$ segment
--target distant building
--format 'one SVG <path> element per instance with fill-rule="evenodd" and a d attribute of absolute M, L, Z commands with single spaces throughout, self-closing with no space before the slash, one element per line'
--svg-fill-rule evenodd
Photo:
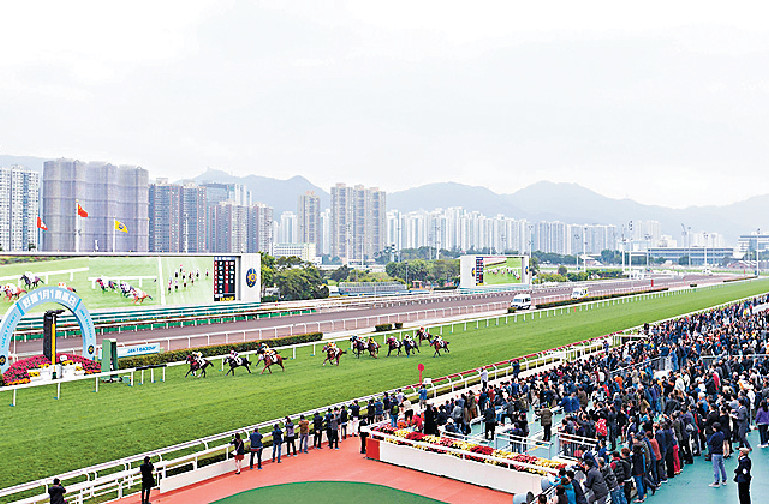
<path fill-rule="evenodd" d="M 740 235 L 738 239 L 738 247 L 741 253 L 765 252 L 769 250 L 769 234 L 763 233 L 763 235 L 760 231 L 756 233 Z M 755 260 L 755 253 L 753 257 Z"/>
<path fill-rule="evenodd" d="M 288 244 L 282 243 L 276 243 L 274 246 L 274 257 L 298 257 L 304 261 L 315 264 L 319 262 L 316 253 L 315 244 L 311 243 Z"/>
<path fill-rule="evenodd" d="M 653 259 L 662 259 L 669 260 L 676 264 L 700 266 L 707 264 L 717 264 L 726 259 L 730 259 L 734 258 L 734 248 L 730 247 L 652 247 L 648 249 L 649 257 Z"/>
<path fill-rule="evenodd" d="M 149 252 L 182 252 L 181 229 L 181 186 L 168 183 L 167 179 L 158 179 L 155 184 L 149 185 Z"/>
<path fill-rule="evenodd" d="M 237 184 L 227 184 L 212 182 L 204 182 L 198 185 L 205 190 L 206 196 L 206 213 L 207 233 L 205 237 L 205 243 L 204 250 L 213 251 L 216 247 L 213 242 L 215 230 L 213 225 L 214 219 L 214 210 L 219 203 L 228 201 L 238 205 L 247 206 L 251 206 L 251 193 L 243 185 Z"/>
<path fill-rule="evenodd" d="M 0 168 L 0 245 L 4 251 L 28 251 L 30 247 L 37 248 L 38 244 L 37 219 L 39 208 L 39 173 L 17 166 L 13 166 L 9 168 Z"/>
<path fill-rule="evenodd" d="M 180 252 L 193 253 L 209 252 L 211 250 L 208 245 L 208 232 L 210 225 L 208 209 L 208 188 L 189 183 L 181 187 L 180 198 Z"/>
<path fill-rule="evenodd" d="M 247 223 L 247 252 L 259 252 L 271 255 L 273 254 L 274 236 L 273 222 L 274 212 L 272 207 L 262 203 L 256 203 L 249 207 Z"/>
<path fill-rule="evenodd" d="M 298 216 L 294 212 L 288 211 L 283 211 L 280 216 L 278 240 L 282 243 L 287 243 L 294 244 L 299 242 Z"/>
<path fill-rule="evenodd" d="M 308 191 L 298 197 L 298 242 L 315 244 L 317 252 L 322 253 L 323 245 L 323 231 L 321 221 L 321 204 L 320 197 L 316 195 L 314 191 Z"/>
<path fill-rule="evenodd" d="M 234 253 L 247 252 L 247 235 L 248 227 L 249 207 L 245 205 L 239 205 L 229 201 L 223 201 L 213 207 L 212 235 L 213 241 L 213 249 L 209 251 L 216 253 Z"/>
<path fill-rule="evenodd" d="M 386 244 L 386 193 L 376 188 L 367 188 L 360 186 L 349 187 L 343 184 L 338 184 L 331 188 L 331 256 L 340 258 L 345 263 L 373 260 L 377 254 L 383 251 Z"/>
<path fill-rule="evenodd" d="M 79 161 L 64 158 L 44 163 L 42 199 L 43 213 L 42 218 L 49 230 L 43 233 L 42 251 L 85 252 L 109 251 L 122 252 L 133 251 L 146 253 L 149 249 L 149 182 L 147 170 L 133 166 L 118 166 L 101 162 L 84 163 Z M 77 202 L 90 214 L 87 218 L 76 218 Z M 122 222 L 127 227 L 128 233 L 115 232 L 114 219 Z M 77 228 L 79 239 L 75 240 Z"/>

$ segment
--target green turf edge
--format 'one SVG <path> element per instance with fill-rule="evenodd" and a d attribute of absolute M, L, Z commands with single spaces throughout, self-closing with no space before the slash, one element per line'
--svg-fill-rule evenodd
<path fill-rule="evenodd" d="M 431 504 L 446 504 L 445 502 L 415 493 L 398 489 L 390 486 L 356 481 L 345 481 L 319 480 L 317 481 L 306 481 L 264 486 L 238 493 L 212 502 L 211 504 L 244 504 L 248 502 L 258 502 L 256 498 L 250 500 L 242 501 L 240 499 L 260 492 L 285 488 L 290 493 L 299 486 L 327 486 L 331 487 L 342 485 L 346 487 L 351 486 L 359 486 L 361 491 L 370 491 L 369 487 L 376 488 L 378 492 L 392 493 L 396 495 L 386 496 L 376 495 L 367 500 L 361 500 L 361 496 L 341 495 L 328 494 L 329 500 L 319 500 L 317 496 L 331 490 L 313 488 L 309 491 L 314 492 L 311 500 L 297 500 L 296 496 L 290 497 L 285 501 L 296 504 L 315 503 L 322 504 L 326 502 L 335 503 L 354 497 L 356 503 L 377 502 L 387 502 L 403 504 Z M 266 498 L 274 499 L 276 496 L 258 496 L 260 500 Z M 281 501 L 270 500 L 269 502 L 281 504 Z M 408 501 L 400 499 L 408 496 Z M 389 500 L 381 500 L 385 498 Z"/>

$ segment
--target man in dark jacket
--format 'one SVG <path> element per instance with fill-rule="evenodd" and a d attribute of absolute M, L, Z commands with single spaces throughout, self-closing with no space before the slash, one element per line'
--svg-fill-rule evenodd
<path fill-rule="evenodd" d="M 316 411 L 313 420 L 313 430 L 314 438 L 313 436 L 314 447 L 317 449 L 322 449 L 322 442 L 323 422 L 323 418 L 320 413 Z"/>
<path fill-rule="evenodd" d="M 584 485 L 586 490 L 593 492 L 588 502 L 598 504 L 605 504 L 609 493 L 608 486 L 600 470 L 596 465 L 596 461 L 594 459 L 590 458 L 583 463 L 583 467 L 586 473 L 586 477 Z"/>
<path fill-rule="evenodd" d="M 53 485 L 49 487 L 48 491 L 50 499 L 50 504 L 66 504 L 63 496 L 66 492 L 65 488 L 60 484 L 60 480 L 56 477 L 53 481 Z"/>
<path fill-rule="evenodd" d="M 750 496 L 751 468 L 752 464 L 748 455 L 750 450 L 746 448 L 741 448 L 739 452 L 738 467 L 734 470 L 735 474 L 735 480 L 738 485 L 739 504 L 750 504 L 751 501 Z"/>
<path fill-rule="evenodd" d="M 496 413 L 495 409 L 493 405 L 489 405 L 488 407 L 483 410 L 483 417 L 485 430 L 484 433 L 484 439 L 494 439 L 496 422 Z"/>
<path fill-rule="evenodd" d="M 553 416 L 551 411 L 547 404 L 543 404 L 543 406 L 540 411 L 540 421 L 543 428 L 543 442 L 549 442 L 551 437 L 552 420 Z"/>

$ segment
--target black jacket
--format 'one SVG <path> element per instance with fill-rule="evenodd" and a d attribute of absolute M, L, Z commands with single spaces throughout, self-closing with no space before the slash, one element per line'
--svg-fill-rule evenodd
<path fill-rule="evenodd" d="M 750 483 L 752 477 L 750 473 L 752 464 L 751 459 L 747 456 L 746 456 L 739 459 L 738 465 L 736 469 L 734 470 L 735 474 L 735 478 L 736 482 L 741 483 Z"/>
<path fill-rule="evenodd" d="M 50 504 L 66 504 L 63 496 L 66 491 L 64 487 L 60 485 L 53 485 L 49 487 L 48 491 L 50 498 Z"/>

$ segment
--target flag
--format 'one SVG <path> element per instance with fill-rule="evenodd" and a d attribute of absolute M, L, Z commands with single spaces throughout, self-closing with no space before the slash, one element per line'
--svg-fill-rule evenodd
<path fill-rule="evenodd" d="M 45 224 L 40 216 L 38 216 L 37 219 L 37 228 L 40 229 L 44 230 L 48 230 L 47 226 Z"/>
<path fill-rule="evenodd" d="M 80 217 L 88 217 L 88 212 L 83 209 L 78 202 L 77 207 L 77 215 Z"/>
<path fill-rule="evenodd" d="M 114 220 L 114 228 L 116 231 L 120 231 L 126 233 L 128 232 L 127 227 L 123 223 L 116 220 Z"/>

